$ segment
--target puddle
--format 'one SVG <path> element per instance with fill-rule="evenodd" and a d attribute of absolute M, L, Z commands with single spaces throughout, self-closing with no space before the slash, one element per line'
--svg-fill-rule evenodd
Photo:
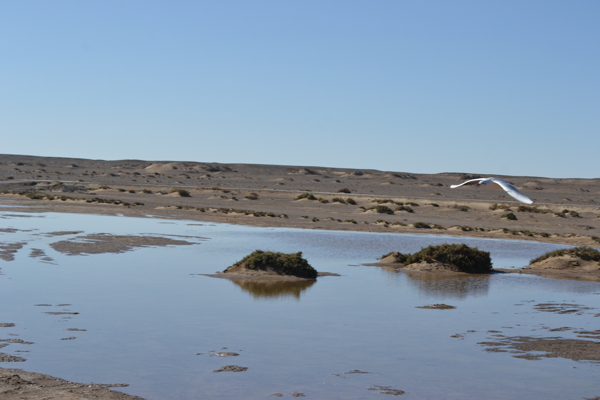
<path fill-rule="evenodd" d="M 432 236 L 263 228 L 149 218 L 27 213 L 31 218 L 21 218 L 16 210 L 1 215 L 0 243 L 5 259 L 0 261 L 0 366 L 43 373 L 78 382 L 125 382 L 130 385 L 119 390 L 151 399 L 213 399 L 289 397 L 348 399 L 400 397 L 408 399 L 526 399 L 593 398 L 600 395 L 597 379 L 600 367 L 592 356 L 569 356 L 563 349 L 599 339 L 600 284 L 596 282 L 553 279 L 530 275 L 504 274 L 467 277 L 425 276 L 364 265 L 391 251 L 410 253 L 430 244 L 465 243 L 490 252 L 495 268 L 520 268 L 539 255 L 565 246 L 529 242 Z M 300 252 L 317 270 L 337 273 L 341 276 L 320 278 L 315 282 L 258 282 L 215 279 L 203 275 L 221 271 L 257 249 L 286 252 Z M 122 252 L 63 251 L 56 243 L 99 243 Z M 442 310 L 419 308 L 429 305 Z"/>

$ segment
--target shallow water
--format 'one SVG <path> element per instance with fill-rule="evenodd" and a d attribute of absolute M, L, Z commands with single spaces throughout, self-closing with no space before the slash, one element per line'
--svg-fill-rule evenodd
<path fill-rule="evenodd" d="M 35 344 L 11 344 L 0 351 L 25 358 L 23 363 L 0 363 L 1 367 L 20 368 L 80 382 L 127 383 L 131 386 L 117 389 L 151 399 L 263 399 L 280 392 L 286 399 L 299 392 L 310 398 L 345 399 L 382 398 L 381 386 L 405 391 L 405 399 L 562 399 L 600 396 L 599 364 L 547 357 L 537 361 L 514 358 L 512 353 L 489 352 L 477 342 L 489 341 L 494 334 L 576 338 L 573 332 L 549 332 L 551 328 L 568 327 L 591 330 L 599 328 L 600 283 L 511 274 L 464 277 L 427 277 L 365 266 L 389 251 L 413 252 L 433 243 L 464 243 L 490 252 L 495 268 L 520 268 L 533 258 L 562 246 L 532 242 L 433 236 L 264 228 L 149 218 L 62 214 L 37 214 L 0 210 L 0 243 L 26 243 L 13 254 L 14 261 L 0 261 L 0 323 L 15 323 L 15 327 L 0 327 L 0 339 L 18 338 Z M 269 285 L 211 278 L 203 275 L 222 270 L 256 249 L 302 253 L 317 270 L 339 273 L 341 277 L 322 277 L 316 282 Z M 50 243 L 93 233 L 128 235 L 149 234 L 187 240 L 195 245 L 134 249 L 126 253 L 69 256 L 52 250 Z M 591 309 L 569 314 L 542 312 L 534 305 L 550 302 L 584 305 Z M 415 307 L 441 302 L 457 307 L 452 310 L 429 310 Z M 212 372 L 228 364 L 249 368 L 244 372 Z M 210 352 L 237 352 L 239 357 L 217 357 Z M 58 236 L 48 232 L 82 231 Z M 36 256 L 32 249 L 42 250 L 46 258 Z M 346 373 L 356 370 L 369 373 Z"/>

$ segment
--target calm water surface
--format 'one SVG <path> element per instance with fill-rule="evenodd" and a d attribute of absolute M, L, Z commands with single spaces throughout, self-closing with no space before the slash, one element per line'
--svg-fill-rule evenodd
<path fill-rule="evenodd" d="M 509 353 L 489 353 L 478 342 L 489 341 L 493 330 L 508 336 L 577 337 L 571 332 L 548 332 L 552 328 L 600 329 L 600 283 L 510 274 L 453 278 L 412 275 L 364 265 L 391 251 L 413 252 L 433 243 L 465 243 L 491 253 L 495 268 L 520 268 L 539 255 L 563 246 L 531 242 L 415 235 L 345 232 L 253 227 L 146 218 L 59 214 L 32 214 L 16 209 L 0 212 L 0 244 L 24 243 L 11 261 L 0 261 L 0 322 L 16 323 L 14 327 L 0 328 L 0 339 L 18 338 L 35 344 L 11 344 L 0 351 L 27 359 L 21 363 L 0 363 L 2 367 L 20 368 L 80 382 L 127 383 L 131 386 L 119 390 L 151 399 L 266 399 L 279 392 L 289 399 L 294 392 L 316 399 L 373 399 L 390 397 L 373 388 L 388 387 L 405 391 L 405 399 L 580 399 L 600 396 L 600 364 L 551 357 L 536 361 L 515 358 Z M 272 285 L 216 279 L 200 275 L 222 270 L 256 249 L 302 253 L 317 270 L 339 273 L 341 277 L 324 277 L 315 282 Z M 54 251 L 48 244 L 90 233 L 141 235 L 149 234 L 188 240 L 195 245 L 136 249 L 125 253 L 70 256 Z M 566 302 L 591 307 L 582 313 L 560 314 L 536 311 L 535 303 Z M 456 306 L 455 310 L 428 310 L 415 307 L 440 302 Z M 247 372 L 212 372 L 226 364 L 247 367 Z M 227 358 L 210 355 L 222 350 L 241 354 Z M 43 250 L 51 260 L 33 257 L 32 249 Z M 62 236 L 46 235 L 58 231 L 84 231 Z M 51 314 L 47 312 L 74 312 L 79 314 Z M 356 369 L 368 373 L 345 374 Z"/>

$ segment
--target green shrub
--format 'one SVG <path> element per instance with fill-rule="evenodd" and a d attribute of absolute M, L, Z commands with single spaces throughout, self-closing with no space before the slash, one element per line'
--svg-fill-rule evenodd
<path fill-rule="evenodd" d="M 346 188 L 342 188 L 342 189 L 337 190 L 337 193 L 351 193 L 351 191 L 350 190 Z"/>
<path fill-rule="evenodd" d="M 171 192 L 168 193 L 177 193 L 182 197 L 191 197 L 189 191 L 179 188 L 175 188 L 169 191 Z"/>
<path fill-rule="evenodd" d="M 570 211 L 569 214 L 570 215 L 575 218 L 581 218 L 580 214 L 578 212 L 574 211 Z"/>
<path fill-rule="evenodd" d="M 330 202 L 328 201 L 330 200 L 328 200 L 324 198 L 318 198 L 318 201 L 325 204 Z"/>
<path fill-rule="evenodd" d="M 243 198 L 245 198 L 251 200 L 257 200 L 259 196 L 258 195 L 257 193 L 252 192 L 250 193 Z"/>
<path fill-rule="evenodd" d="M 342 204 L 346 204 L 346 201 L 344 199 L 337 197 L 332 199 L 332 202 L 337 202 Z"/>
<path fill-rule="evenodd" d="M 357 222 L 353 219 L 348 219 L 343 222 L 348 222 L 353 224 L 357 224 Z"/>
<path fill-rule="evenodd" d="M 558 257 L 566 255 L 572 255 L 580 258 L 584 260 L 590 260 L 600 262 L 600 252 L 596 249 L 588 247 L 574 247 L 576 248 L 565 249 L 561 249 L 550 252 L 547 253 L 530 261 L 531 264 L 553 257 Z"/>
<path fill-rule="evenodd" d="M 355 200 L 351 198 L 347 198 L 346 201 L 347 203 L 351 205 L 355 205 L 357 204 Z"/>
<path fill-rule="evenodd" d="M 298 200 L 305 199 L 305 198 L 309 200 L 317 200 L 317 199 L 313 194 L 309 193 L 303 193 L 299 195 L 293 200 Z"/>
<path fill-rule="evenodd" d="M 501 218 L 505 218 L 509 220 L 517 220 L 517 218 L 514 213 L 510 212 L 512 213 L 507 213 L 502 215 Z"/>
<path fill-rule="evenodd" d="M 392 252 L 385 254 L 379 258 L 381 259 L 388 258 L 386 257 L 393 256 L 394 258 L 394 262 L 401 263 L 405 263 L 405 262 L 409 255 L 398 252 Z"/>
<path fill-rule="evenodd" d="M 508 210 L 509 208 L 509 206 L 508 205 L 504 205 L 495 203 L 488 208 L 493 211 L 500 209 L 504 210 Z"/>
<path fill-rule="evenodd" d="M 462 205 L 455 205 L 451 207 L 453 208 L 463 212 L 467 212 L 470 208 L 468 206 Z"/>
<path fill-rule="evenodd" d="M 318 273 L 302 256 L 302 252 L 292 253 L 287 254 L 285 253 L 256 250 L 235 264 L 235 266 L 242 266 L 248 269 L 255 270 L 273 270 L 281 274 L 288 275 L 292 275 L 304 278 L 315 279 Z"/>
<path fill-rule="evenodd" d="M 410 255 L 406 258 L 405 265 L 424 261 L 429 262 L 436 261 L 453 264 L 461 271 L 474 273 L 477 272 L 489 272 L 492 268 L 492 264 L 489 252 L 481 251 L 476 248 L 472 248 L 464 244 L 444 244 L 435 246 L 429 246 L 420 250 L 420 251 Z"/>
<path fill-rule="evenodd" d="M 394 211 L 405 211 L 409 213 L 414 213 L 414 211 L 411 207 L 402 205 L 400 205 L 394 209 L 396 210 Z"/>
<path fill-rule="evenodd" d="M 416 222 L 412 225 L 416 228 L 425 229 L 431 229 L 431 226 L 429 224 L 422 222 Z"/>
<path fill-rule="evenodd" d="M 378 213 L 383 214 L 394 214 L 394 211 L 388 207 L 384 205 L 378 205 L 369 208 L 366 210 L 374 210 Z"/>

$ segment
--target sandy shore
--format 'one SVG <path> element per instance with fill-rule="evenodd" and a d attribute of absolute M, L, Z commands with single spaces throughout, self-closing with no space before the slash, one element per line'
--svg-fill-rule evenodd
<path fill-rule="evenodd" d="M 0 155 L 0 208 L 8 212 L 10 206 L 24 206 L 18 212 L 51 212 L 117 214 L 136 216 L 156 215 L 160 217 L 264 226 L 318 229 L 432 234 L 509 239 L 531 240 L 580 246 L 600 247 L 600 179 L 558 179 L 543 177 L 496 176 L 513 183 L 536 202 L 531 206 L 521 205 L 500 190 L 470 187 L 450 189 L 450 185 L 484 175 L 460 173 L 418 174 L 403 172 L 306 167 L 183 162 L 160 162 L 133 160 L 110 161 L 7 155 Z M 137 398 L 108 390 L 108 385 L 76 384 L 44 375 L 0 368 L 0 393 L 3 399 L 79 398 L 120 399 Z M 8 258 L 12 249 L 4 249 Z"/>

